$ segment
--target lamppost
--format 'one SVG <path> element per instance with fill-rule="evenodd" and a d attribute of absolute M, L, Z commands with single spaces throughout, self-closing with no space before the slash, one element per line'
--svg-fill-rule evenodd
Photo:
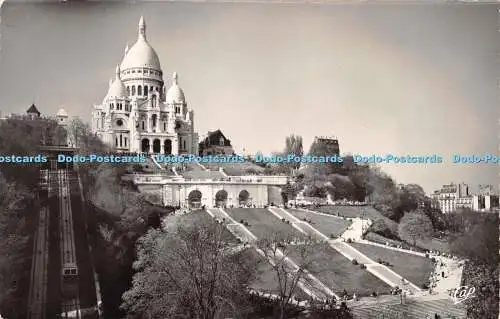
<path fill-rule="evenodd" d="M 180 185 L 178 185 L 178 191 L 179 189 L 178 196 L 178 204 L 180 210 L 181 207 L 181 190 L 182 186 Z"/>

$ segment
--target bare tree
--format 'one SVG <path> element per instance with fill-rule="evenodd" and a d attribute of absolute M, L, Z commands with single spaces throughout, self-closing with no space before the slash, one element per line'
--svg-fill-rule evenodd
<path fill-rule="evenodd" d="M 137 271 L 133 280 L 133 287 L 123 295 L 123 307 L 132 315 L 140 315 L 152 318 L 181 318 L 214 319 L 230 316 L 234 318 L 240 317 L 238 313 L 246 300 L 248 283 L 253 280 L 255 265 L 244 258 L 242 252 L 231 250 L 232 245 L 224 240 L 225 227 L 219 224 L 211 225 L 178 226 L 166 232 L 153 229 L 139 240 L 138 249 L 138 257 L 134 267 Z"/>
<path fill-rule="evenodd" d="M 291 245 L 292 239 L 278 232 L 257 242 L 257 246 L 266 259 L 270 261 L 272 269 L 278 284 L 278 294 L 279 318 L 282 319 L 286 318 L 287 309 L 289 308 L 294 296 L 300 292 L 300 287 L 301 283 L 306 283 L 308 287 L 315 287 L 309 275 L 313 269 L 313 258 L 312 254 L 315 248 L 314 241 L 307 239 L 303 242 L 297 245 Z"/>
<path fill-rule="evenodd" d="M 87 154 L 91 153 L 109 151 L 110 149 L 105 145 L 102 142 L 92 131 L 89 125 L 85 123 L 79 118 L 73 118 L 68 124 L 67 129 L 68 139 L 72 146 L 79 148 L 79 152 L 82 154 Z"/>

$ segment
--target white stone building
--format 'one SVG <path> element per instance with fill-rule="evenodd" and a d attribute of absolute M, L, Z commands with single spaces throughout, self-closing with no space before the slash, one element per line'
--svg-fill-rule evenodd
<path fill-rule="evenodd" d="M 194 131 L 194 112 L 188 107 L 183 90 L 178 86 L 178 75 L 174 72 L 170 88 L 166 91 L 163 79 L 163 73 L 158 55 L 148 41 L 146 35 L 146 24 L 142 16 L 139 23 L 137 42 L 131 47 L 125 49 L 125 54 L 121 63 L 116 69 L 115 79 L 110 81 L 109 89 L 102 103 L 94 106 L 92 117 L 92 126 L 95 133 L 107 144 L 116 148 L 118 152 L 136 152 L 170 154 L 198 154 L 198 135 Z"/>

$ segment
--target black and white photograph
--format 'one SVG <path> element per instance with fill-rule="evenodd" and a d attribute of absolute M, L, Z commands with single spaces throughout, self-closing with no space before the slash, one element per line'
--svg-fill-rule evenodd
<path fill-rule="evenodd" d="M 479 1 L 423 1 L 193 0 L 150 1 L 102 0 L 0 0 L 0 319 L 106 318 L 110 319 L 499 319 L 500 251 L 500 62 L 499 3 Z"/>

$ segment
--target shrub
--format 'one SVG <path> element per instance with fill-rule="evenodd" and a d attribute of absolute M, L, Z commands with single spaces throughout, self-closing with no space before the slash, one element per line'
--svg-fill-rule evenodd
<path fill-rule="evenodd" d="M 429 258 L 429 254 L 427 252 L 425 255 L 426 258 Z"/>
<path fill-rule="evenodd" d="M 337 235 L 332 233 L 331 235 L 330 233 L 330 238 L 333 239 L 337 238 Z"/>
<path fill-rule="evenodd" d="M 346 242 L 348 243 L 352 243 L 352 239 L 350 238 L 348 238 Z"/>
<path fill-rule="evenodd" d="M 366 269 L 367 268 L 365 264 L 360 264 L 360 268 L 362 269 Z"/>
<path fill-rule="evenodd" d="M 245 224 L 245 222 L 242 218 L 240 221 L 241 224 Z"/>
<path fill-rule="evenodd" d="M 433 263 L 437 263 L 435 262 L 437 261 L 435 257 L 432 257 L 431 260 Z"/>
<path fill-rule="evenodd" d="M 286 222 L 285 218 L 282 218 L 281 220 L 282 222 Z"/>
<path fill-rule="evenodd" d="M 353 259 L 352 262 L 353 265 L 358 265 L 358 261 L 355 259 Z"/>
<path fill-rule="evenodd" d="M 428 289 L 430 285 L 430 283 L 428 282 L 426 282 L 422 284 L 421 287 L 423 289 Z"/>
<path fill-rule="evenodd" d="M 384 220 L 385 219 L 376 219 L 372 224 L 369 229 L 369 231 L 390 239 L 398 239 L 398 233 L 397 224 L 393 222 Z"/>
<path fill-rule="evenodd" d="M 377 263 L 382 264 L 383 264 L 383 260 L 379 258 L 377 259 Z"/>

